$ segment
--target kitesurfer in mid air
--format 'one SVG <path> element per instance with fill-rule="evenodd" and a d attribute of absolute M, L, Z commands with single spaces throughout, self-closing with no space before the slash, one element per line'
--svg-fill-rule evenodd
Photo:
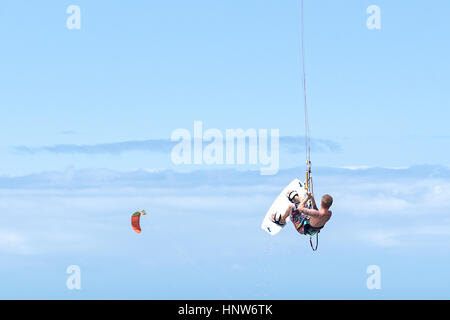
<path fill-rule="evenodd" d="M 319 232 L 330 219 L 332 214 L 331 210 L 329 210 L 333 202 L 333 199 L 330 195 L 326 194 L 322 197 L 320 210 L 318 209 L 313 194 L 308 193 L 305 199 L 301 199 L 296 191 L 291 191 L 287 195 L 292 204 L 290 204 L 283 215 L 276 213 L 272 215 L 273 222 L 282 226 L 286 224 L 287 217 L 289 217 L 298 232 L 305 235 L 311 235 Z M 309 200 L 311 200 L 312 209 L 305 207 Z"/>

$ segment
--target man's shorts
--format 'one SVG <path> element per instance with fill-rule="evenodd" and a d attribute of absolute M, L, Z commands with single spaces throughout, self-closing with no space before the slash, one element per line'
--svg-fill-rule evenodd
<path fill-rule="evenodd" d="M 310 225 L 309 224 L 309 218 L 305 215 L 297 210 L 297 204 L 296 204 L 291 208 L 290 213 L 290 219 L 294 225 L 297 231 L 302 234 L 305 234 L 305 227 Z"/>

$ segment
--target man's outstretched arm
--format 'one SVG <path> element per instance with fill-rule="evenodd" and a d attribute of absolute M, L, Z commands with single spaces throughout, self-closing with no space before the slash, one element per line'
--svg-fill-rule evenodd
<path fill-rule="evenodd" d="M 307 196 L 302 200 L 298 206 L 299 210 L 301 209 L 299 208 L 302 208 L 306 206 L 306 204 L 310 198 L 310 196 L 308 193 Z"/>

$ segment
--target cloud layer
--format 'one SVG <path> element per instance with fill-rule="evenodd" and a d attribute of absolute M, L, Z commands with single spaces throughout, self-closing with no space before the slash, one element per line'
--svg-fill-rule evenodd
<path fill-rule="evenodd" d="M 259 199 L 267 206 L 284 186 L 296 175 L 303 172 L 303 168 L 282 170 L 275 176 L 261 176 L 258 171 L 216 170 L 200 170 L 187 173 L 175 172 L 171 170 L 153 171 L 144 169 L 126 172 L 101 169 L 88 169 L 80 170 L 71 168 L 61 172 L 47 172 L 17 177 L 0 177 L 0 191 L 9 207 L 5 207 L 6 211 L 13 207 L 20 207 L 27 202 L 13 200 L 22 195 L 27 196 L 31 195 L 44 206 L 48 206 L 49 198 L 64 199 L 79 195 L 87 196 L 86 203 L 97 209 L 97 200 L 112 197 L 143 197 L 150 192 L 155 202 L 162 203 L 167 202 L 177 210 L 188 207 L 192 210 L 206 210 L 213 203 L 233 211 L 238 210 L 244 206 L 261 206 L 259 214 L 266 209 L 258 203 L 253 203 L 254 199 Z M 404 240 L 406 233 L 417 239 L 426 229 L 429 234 L 450 235 L 450 226 L 445 219 L 450 212 L 450 168 L 441 166 L 420 166 L 402 169 L 374 168 L 359 169 L 327 168 L 315 168 L 314 173 L 316 196 L 329 192 L 335 198 L 334 209 L 338 215 L 335 224 L 344 226 L 350 230 L 356 230 L 353 235 L 371 244 L 389 246 L 412 243 Z M 179 203 L 170 199 L 183 199 L 183 205 L 178 209 Z M 237 198 L 242 198 L 244 202 L 233 202 Z"/>
<path fill-rule="evenodd" d="M 354 282 L 360 283 L 366 267 L 375 263 L 389 270 L 402 263 L 391 264 L 396 259 L 426 251 L 427 263 L 410 266 L 412 275 L 425 270 L 431 261 L 449 253 L 450 229 L 450 168 L 423 166 L 403 169 L 369 168 L 356 170 L 337 168 L 314 168 L 315 189 L 316 197 L 329 192 L 334 198 L 333 217 L 320 234 L 319 252 L 312 257 L 307 237 L 299 236 L 290 225 L 274 238 L 260 230 L 261 219 L 281 189 L 296 176 L 303 173 L 303 168 L 282 171 L 276 176 L 261 176 L 258 171 L 213 170 L 182 173 L 166 170 L 157 172 L 144 170 L 125 172 L 106 170 L 79 170 L 72 168 L 62 172 L 45 172 L 28 176 L 0 178 L 0 244 L 1 274 L 11 274 L 11 287 L 6 284 L 0 290 L 0 297 L 11 297 L 10 291 L 24 275 L 17 270 L 24 267 L 33 278 L 25 286 L 41 287 L 53 279 L 60 281 L 68 265 L 80 265 L 90 289 L 82 292 L 84 298 L 247 298 L 308 298 L 296 289 L 307 282 L 313 289 L 314 279 L 293 280 L 284 285 L 271 276 L 278 270 L 290 266 L 320 271 L 326 278 L 322 284 L 327 287 L 330 298 L 339 298 L 341 286 Z M 131 213 L 144 208 L 150 213 L 140 221 L 144 232 L 137 236 L 130 228 Z M 425 285 L 436 286 L 432 281 L 442 281 L 442 277 L 428 277 Z M 323 292 L 318 289 L 307 294 L 322 297 Z M 50 270 L 45 283 L 39 282 L 46 270 Z M 95 291 L 92 283 L 109 290 Z M 54 297 L 34 291 L 35 297 Z M 194 294 L 191 289 L 194 285 L 197 289 Z"/>
<path fill-rule="evenodd" d="M 51 146 L 32 147 L 24 146 L 15 146 L 13 151 L 24 154 L 34 154 L 44 152 L 59 154 L 85 154 L 89 155 L 104 154 L 115 155 L 128 152 L 137 151 L 144 151 L 160 153 L 170 153 L 173 147 L 178 143 L 167 139 L 151 139 L 153 140 L 130 141 L 92 145 L 62 144 Z M 304 153 L 305 147 L 304 137 L 286 137 L 280 137 L 280 147 L 284 150 L 291 153 Z M 340 145 L 336 142 L 325 139 L 311 139 L 311 149 L 315 152 L 336 152 L 340 151 Z M 205 146 L 208 143 L 204 142 Z"/>

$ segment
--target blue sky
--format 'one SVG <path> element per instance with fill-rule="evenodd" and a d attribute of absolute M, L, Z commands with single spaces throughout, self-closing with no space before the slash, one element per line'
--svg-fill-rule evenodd
<path fill-rule="evenodd" d="M 281 189 L 297 176 L 303 177 L 304 150 L 301 137 L 304 133 L 300 49 L 300 1 L 160 1 L 134 1 L 129 3 L 102 1 L 6 1 L 0 6 L 0 122 L 3 133 L 0 137 L 0 261 L 0 298 L 172 299 L 207 298 L 303 299 L 312 298 L 448 298 L 448 245 L 450 238 L 450 151 L 448 75 L 450 71 L 447 15 L 450 5 L 447 1 L 418 2 L 400 1 L 305 1 L 306 61 L 312 142 L 312 156 L 316 194 L 330 193 L 335 197 L 334 218 L 321 235 L 319 252 L 312 254 L 306 237 L 301 239 L 292 228 L 271 239 L 258 228 L 267 209 Z M 195 119 L 203 122 L 205 129 L 280 129 L 280 170 L 277 175 L 262 177 L 257 166 L 174 166 L 170 157 L 172 131 L 182 127 L 192 131 Z M 69 291 L 65 286 L 67 265 L 78 264 L 82 271 L 82 291 Z M 365 287 L 367 265 L 378 264 L 382 272 L 382 290 L 370 291 Z M 367 30 L 367 7 L 373 3 L 381 7 L 382 30 Z M 135 235 L 129 227 L 130 214 L 140 208 L 151 212 L 143 221 L 143 234 Z M 81 30 L 66 29 L 67 7 L 73 4 L 81 7 Z M 276 279 L 271 276 L 280 271 L 311 274 L 305 279 Z"/>

